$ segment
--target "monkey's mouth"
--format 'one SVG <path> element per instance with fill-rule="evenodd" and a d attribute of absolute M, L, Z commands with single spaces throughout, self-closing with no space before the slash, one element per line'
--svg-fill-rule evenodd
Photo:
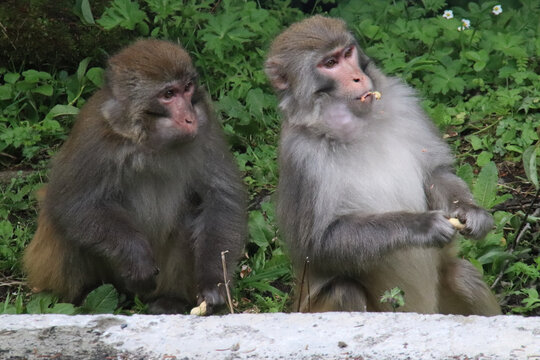
<path fill-rule="evenodd" d="M 379 100 L 381 97 L 381 93 L 377 91 L 369 91 L 365 93 L 358 98 L 356 98 L 362 102 L 368 102 L 372 101 L 373 96 L 376 100 Z"/>

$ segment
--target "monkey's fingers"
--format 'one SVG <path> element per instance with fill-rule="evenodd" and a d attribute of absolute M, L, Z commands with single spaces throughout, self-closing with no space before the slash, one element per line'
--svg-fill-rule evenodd
<path fill-rule="evenodd" d="M 207 314 L 207 305 L 206 301 L 204 301 L 198 306 L 193 308 L 190 312 L 191 315 L 203 316 Z"/>
<path fill-rule="evenodd" d="M 465 224 L 461 223 L 459 219 L 455 218 L 449 218 L 448 221 L 453 225 L 456 230 L 460 231 L 464 229 L 465 229 Z"/>

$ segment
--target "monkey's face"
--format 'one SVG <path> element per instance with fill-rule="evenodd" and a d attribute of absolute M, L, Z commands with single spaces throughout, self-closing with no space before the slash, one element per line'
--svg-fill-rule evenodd
<path fill-rule="evenodd" d="M 354 42 L 350 44 L 336 48 L 323 55 L 316 65 L 316 72 L 323 80 L 323 87 L 317 92 L 324 92 L 330 95 L 337 100 L 346 104 L 353 113 L 359 115 L 370 111 L 373 100 L 373 84 L 372 80 L 365 72 L 365 66 L 360 65 L 364 62 L 367 66 L 367 61 L 361 61 L 358 47 Z M 366 60 L 365 56 L 362 56 L 362 60 Z"/>
<path fill-rule="evenodd" d="M 194 98 L 196 87 L 194 79 L 189 78 L 187 79 L 174 81 L 166 83 L 161 89 L 159 89 L 147 112 L 149 116 L 147 125 L 148 131 L 148 145 L 155 148 L 173 145 L 193 140 L 196 137 L 200 123 L 199 115 L 194 106 Z"/>

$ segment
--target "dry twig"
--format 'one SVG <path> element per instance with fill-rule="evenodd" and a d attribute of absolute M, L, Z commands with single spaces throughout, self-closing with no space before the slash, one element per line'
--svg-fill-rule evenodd
<path fill-rule="evenodd" d="M 234 312 L 232 301 L 230 293 L 228 277 L 227 272 L 227 270 L 225 258 L 225 254 L 229 252 L 228 250 L 226 251 L 221 252 L 221 256 L 223 269 L 224 281 L 227 297 L 227 301 L 230 311 L 231 314 L 235 313 Z"/>

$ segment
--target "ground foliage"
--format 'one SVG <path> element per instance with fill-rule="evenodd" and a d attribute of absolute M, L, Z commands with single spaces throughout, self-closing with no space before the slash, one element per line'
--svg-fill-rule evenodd
<path fill-rule="evenodd" d="M 273 196 L 277 180 L 276 149 L 279 133 L 279 117 L 276 100 L 262 70 L 264 56 L 273 37 L 290 24 L 314 13 L 325 13 L 344 18 L 358 37 L 361 46 L 387 73 L 398 76 L 416 88 L 423 100 L 423 105 L 456 153 L 458 174 L 469 183 L 478 202 L 493 211 L 497 227 L 482 241 L 461 240 L 461 255 L 471 261 L 483 274 L 496 293 L 505 312 L 532 315 L 540 315 L 540 238 L 538 200 L 534 197 L 538 184 L 540 116 L 540 64 L 540 4 L 534 0 L 495 2 L 425 0 L 420 2 L 398 0 L 334 1 L 281 0 L 267 1 L 217 0 L 187 1 L 157 0 L 72 1 L 60 14 L 71 19 L 71 26 L 59 29 L 54 14 L 39 12 L 42 0 L 0 3 L 0 35 L 4 45 L 12 46 L 12 52 L 1 49 L 0 79 L 0 274 L 0 313 L 122 313 L 145 312 L 146 306 L 137 299 L 129 301 L 108 284 L 91 293 L 81 306 L 58 303 L 50 294 L 31 295 L 25 286 L 20 262 L 22 251 L 33 235 L 37 211 L 34 192 L 47 180 L 47 163 L 67 135 L 78 110 L 102 83 L 105 54 L 114 49 L 105 39 L 115 38 L 118 47 L 137 38 L 153 37 L 180 41 L 193 57 L 204 84 L 211 94 L 238 163 L 250 191 L 249 238 L 245 256 L 238 268 L 233 294 L 235 310 L 258 312 L 287 311 L 293 282 L 289 262 L 275 223 Z M 55 58 L 38 62 L 28 61 L 28 49 L 46 47 L 30 36 L 20 36 L 31 30 L 56 32 L 61 39 L 84 38 L 83 53 L 74 66 L 62 47 L 57 47 Z M 34 23 L 9 22 L 9 15 L 22 10 L 37 16 Z M 397 307 L 407 298 L 397 289 L 389 289 L 384 301 L 394 298 Z M 93 34 L 94 43 L 80 33 Z M 502 13 L 497 11 L 496 5 L 502 5 Z"/>

